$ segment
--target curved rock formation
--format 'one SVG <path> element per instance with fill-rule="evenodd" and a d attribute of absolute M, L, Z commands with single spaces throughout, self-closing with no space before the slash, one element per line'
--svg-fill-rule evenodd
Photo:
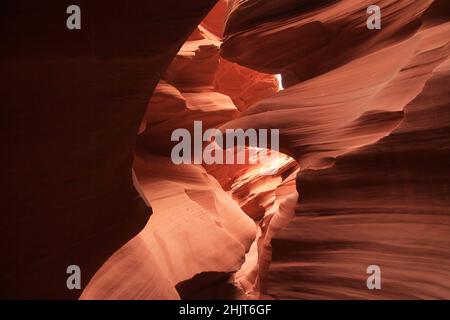
<path fill-rule="evenodd" d="M 164 299 L 252 299 L 265 298 L 288 299 L 418 299 L 450 299 L 450 197 L 450 124 L 450 58 L 450 14 L 446 0 L 308 1 L 219 0 L 219 1 L 162 1 L 138 1 L 132 5 L 100 1 L 82 5 L 82 30 L 68 31 L 64 24 L 65 5 L 44 3 L 33 5 L 20 1 L 3 3 L 0 33 L 6 45 L 1 53 L 4 82 L 1 91 L 4 102 L 4 146 L 2 187 L 6 205 L 1 223 L 0 298 Z M 260 159 L 267 152 L 278 155 L 271 163 L 239 164 L 173 164 L 171 133 L 176 129 L 193 130 L 194 121 L 202 121 L 203 129 L 279 129 L 281 151 L 246 148 L 246 155 Z M 75 264 L 82 268 L 82 290 L 68 290 L 66 267 Z M 382 29 L 366 29 L 367 7 L 374 4 L 382 9 Z M 378 264 L 382 272 L 382 290 L 368 290 L 366 268 Z"/>
<path fill-rule="evenodd" d="M 367 14 L 366 9 L 374 2 L 367 0 L 355 2 L 351 0 L 337 1 L 330 0 L 308 1 L 285 0 L 274 2 L 254 0 L 231 0 L 229 13 L 224 34 L 225 40 L 221 52 L 225 58 L 251 68 L 265 72 L 282 73 L 285 77 L 285 85 L 291 85 L 322 74 L 357 58 L 364 56 L 410 36 L 421 26 L 421 14 L 434 2 L 430 0 L 418 1 L 412 0 L 384 0 L 375 2 L 382 9 L 382 30 L 371 32 L 366 27 Z"/>
<path fill-rule="evenodd" d="M 175 288 L 177 284 L 203 272 L 232 272 L 239 269 L 245 254 L 254 238 L 255 227 L 253 222 L 223 190 L 215 179 L 209 175 L 201 166 L 191 165 L 175 166 L 169 158 L 142 154 L 135 161 L 134 168 L 144 195 L 152 205 L 153 213 L 144 229 L 133 239 L 113 255 L 102 267 L 84 291 L 82 298 L 89 299 L 168 299 L 179 298 Z M 132 275 L 132 279 L 124 278 Z"/>
<path fill-rule="evenodd" d="M 297 166 L 291 158 L 280 154 L 279 163 L 229 166 L 176 165 L 171 162 L 170 151 L 174 144 L 170 139 L 173 130 L 183 128 L 193 131 L 193 121 L 202 120 L 204 129 L 218 127 L 236 117 L 252 103 L 277 92 L 278 83 L 274 75 L 264 74 L 227 62 L 219 57 L 220 42 L 216 36 L 204 31 L 202 25 L 216 15 L 222 4 L 219 4 L 206 18 L 183 46 L 164 74 L 149 102 L 146 115 L 141 125 L 134 167 L 142 194 L 151 204 L 154 212 L 147 225 L 137 236 L 119 250 L 102 266 L 83 293 L 82 299 L 160 299 L 212 297 L 219 298 L 234 298 L 257 297 L 271 260 L 270 240 L 276 232 L 292 218 L 297 195 L 294 182 Z M 265 170 L 273 170 L 275 165 L 280 169 L 275 177 L 263 175 Z M 131 273 L 135 275 L 128 281 L 119 275 Z M 215 286 L 221 286 L 221 294 L 213 293 Z M 263 210 L 254 216 L 252 206 Z M 286 201 L 287 194 L 296 199 Z"/>
<path fill-rule="evenodd" d="M 68 30 L 65 23 L 67 6 L 64 2 L 44 1 L 33 3 L 18 1 L 2 1 L 2 15 L 0 33 L 3 44 L 1 55 L 2 82 L 1 93 L 3 98 L 2 117 L 2 136 L 3 144 L 1 189 L 6 207 L 2 210 L 0 250 L 2 254 L 0 265 L 0 298 L 78 298 L 81 290 L 69 290 L 66 285 L 68 265 L 77 265 L 81 267 L 83 288 L 106 259 L 144 227 L 151 212 L 134 188 L 131 175 L 132 155 L 140 122 L 145 111 L 148 100 L 162 73 L 195 27 L 216 1 L 134 1 L 132 5 L 119 1 L 82 2 L 82 30 Z"/>
<path fill-rule="evenodd" d="M 285 74 L 289 88 L 248 108 L 240 117 L 226 124 L 226 128 L 270 127 L 280 129 L 283 150 L 297 159 L 302 169 L 296 180 L 301 195 L 296 217 L 287 229 L 281 231 L 274 241 L 274 262 L 271 268 L 268 293 L 279 298 L 449 298 L 448 247 L 449 204 L 447 195 L 449 188 L 448 170 L 443 167 L 450 160 L 447 148 L 450 131 L 447 118 L 448 103 L 449 17 L 439 0 L 433 6 L 431 1 L 378 1 L 383 13 L 383 29 L 371 33 L 363 29 L 362 18 L 366 4 L 347 1 L 321 3 L 289 12 L 289 16 L 282 20 L 269 14 L 277 4 L 255 1 L 232 1 L 232 9 L 228 19 L 222 55 L 238 63 L 265 71 L 271 70 Z M 383 290 L 373 292 L 365 287 L 366 267 L 378 263 L 383 271 Z M 286 5 L 279 9 L 288 14 L 289 5 L 295 6 L 294 1 L 285 1 Z"/>

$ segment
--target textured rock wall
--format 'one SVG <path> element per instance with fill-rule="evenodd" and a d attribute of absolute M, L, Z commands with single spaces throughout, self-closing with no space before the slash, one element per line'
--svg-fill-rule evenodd
<path fill-rule="evenodd" d="M 81 292 L 68 290 L 66 286 L 66 267 L 75 264 L 81 266 L 83 287 L 107 258 L 145 226 L 151 211 L 133 187 L 131 171 L 133 151 L 140 122 L 143 117 L 148 100 L 161 75 L 185 40 L 216 1 L 135 1 L 131 4 L 119 1 L 79 1 L 78 5 L 82 8 L 82 30 L 70 32 L 66 27 L 66 8 L 71 4 L 67 1 L 44 1 L 34 2 L 20 1 L 1 1 L 1 33 L 2 44 L 1 56 L 2 84 L 2 172 L 1 186 L 4 202 L 1 218 L 0 297 L 5 298 L 77 298 Z"/>
<path fill-rule="evenodd" d="M 251 1 L 233 1 L 225 32 L 225 40 L 220 54 L 235 62 L 264 71 L 273 70 L 284 75 L 288 89 L 249 107 L 240 118 L 228 123 L 227 127 L 267 126 L 281 129 L 283 150 L 297 159 L 302 170 L 296 179 L 300 197 L 295 218 L 288 228 L 280 231 L 273 243 L 274 258 L 269 275 L 268 293 L 278 298 L 450 298 L 449 266 L 449 176 L 446 167 L 449 160 L 448 93 L 450 16 L 448 8 L 440 1 L 376 1 L 382 11 L 382 30 L 370 31 L 365 28 L 365 9 L 371 2 L 339 1 L 306 2 L 304 7 L 293 1 L 269 2 Z M 370 292 L 365 286 L 366 267 L 376 263 L 382 268 L 383 290 Z"/>
<path fill-rule="evenodd" d="M 257 297 L 271 260 L 270 240 L 275 233 L 292 218 L 297 195 L 294 181 L 297 168 L 295 161 L 287 156 L 280 155 L 280 162 L 265 167 L 260 164 L 252 165 L 201 165 L 185 164 L 178 166 L 171 162 L 170 153 L 172 147 L 171 134 L 175 129 L 184 128 L 193 131 L 193 121 L 202 121 L 204 129 L 213 127 L 217 128 L 241 114 L 251 103 L 272 95 L 277 91 L 278 83 L 273 75 L 260 73 L 224 60 L 219 57 L 219 48 L 221 41 L 218 35 L 207 31 L 212 19 L 225 18 L 224 2 L 220 2 L 200 24 L 180 50 L 164 74 L 149 102 L 146 114 L 141 124 L 135 159 L 134 168 L 143 196 L 152 204 L 153 214 L 145 228 L 134 238 L 119 250 L 102 266 L 83 293 L 82 299 L 147 299 L 240 298 Z M 275 165 L 281 168 L 274 177 L 261 174 Z M 286 201 L 286 197 L 296 198 Z"/>
<path fill-rule="evenodd" d="M 0 35 L 5 48 L 0 52 L 2 76 L 2 131 L 3 147 L 1 189 L 6 205 L 1 216 L 0 298 L 150 299 L 237 298 L 450 298 L 450 203 L 449 144 L 450 12 L 446 0 L 310 1 L 222 0 L 208 13 L 216 1 L 135 1 L 133 5 L 110 1 L 81 1 L 83 30 L 69 31 L 65 26 L 67 1 L 31 3 L 19 0 L 1 2 Z M 282 153 L 278 160 L 269 165 L 174 165 L 170 159 L 172 130 L 182 128 L 192 129 L 193 121 L 202 120 L 205 128 L 280 129 Z M 368 291 L 365 285 L 367 265 L 378 264 L 382 271 L 382 291 Z M 83 292 L 66 289 L 66 266 L 73 264 L 81 266 Z M 366 29 L 366 8 L 375 3 L 382 9 L 382 30 Z M 281 91 L 275 74 L 280 74 L 286 90 Z M 277 174 L 263 175 L 275 166 Z"/>

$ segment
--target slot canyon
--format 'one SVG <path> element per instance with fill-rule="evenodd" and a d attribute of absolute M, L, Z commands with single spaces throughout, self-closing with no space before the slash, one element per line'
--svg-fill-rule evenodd
<path fill-rule="evenodd" d="M 8 0 L 1 4 L 2 134 L 2 196 L 0 284 L 0 299 L 164 300 L 235 299 L 450 299 L 450 7 L 447 0 L 185 0 L 77 1 L 82 13 L 82 29 L 69 32 L 65 26 L 66 9 L 72 2 Z M 279 151 L 246 145 L 245 152 L 260 159 L 271 153 L 273 161 L 238 164 L 175 164 L 171 159 L 174 130 L 182 128 L 194 133 L 194 121 L 201 121 L 204 129 L 279 130 Z M 382 269 L 382 290 L 366 289 L 367 269 L 372 264 Z M 66 269 L 70 264 L 81 267 L 81 290 L 68 290 Z M 381 30 L 368 30 L 366 7 L 375 4 L 381 8 Z"/>

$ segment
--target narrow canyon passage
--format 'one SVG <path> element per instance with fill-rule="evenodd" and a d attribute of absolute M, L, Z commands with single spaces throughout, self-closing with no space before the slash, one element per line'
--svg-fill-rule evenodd
<path fill-rule="evenodd" d="M 386 11 L 386 31 L 367 39 L 356 35 L 364 30 L 364 15 L 350 34 L 338 36 L 339 41 L 330 41 L 330 34 L 339 32 L 360 11 L 348 1 L 326 4 L 327 10 L 312 6 L 282 19 L 273 19 L 270 12 L 275 8 L 257 1 L 220 1 L 184 44 L 156 87 L 141 126 L 135 155 L 134 168 L 141 191 L 153 208 L 153 213 L 144 230 L 111 257 L 98 272 L 84 292 L 82 298 L 179 299 L 224 298 L 243 299 L 266 298 L 427 298 L 448 296 L 449 283 L 438 281 L 448 274 L 448 238 L 445 234 L 449 220 L 446 197 L 439 198 L 441 205 L 435 206 L 422 181 L 406 177 L 425 172 L 435 177 L 435 171 L 418 165 L 421 153 L 448 155 L 431 145 L 406 149 L 412 136 L 417 137 L 423 128 L 414 123 L 422 107 L 430 81 L 439 82 L 433 87 L 435 96 L 449 94 L 445 90 L 438 93 L 447 73 L 449 23 L 441 24 L 429 2 L 404 2 Z M 264 165 L 175 165 L 170 161 L 171 135 L 175 129 L 183 128 L 194 134 L 193 122 L 201 120 L 205 129 L 279 129 L 281 148 L 276 174 L 264 175 Z M 369 292 L 365 287 L 366 267 L 372 264 L 381 264 L 384 271 L 384 289 L 382 293 Z M 448 178 L 435 180 L 434 192 L 448 190 Z M 439 272 L 439 276 L 426 275 L 431 262 Z M 402 21 L 389 19 L 397 11 L 403 11 Z M 389 187 L 394 181 L 403 185 L 396 192 Z M 394 152 L 408 153 L 408 160 L 400 159 Z M 387 167 L 372 167 L 380 158 Z M 249 6 L 259 23 L 252 23 Z M 281 9 L 287 15 L 289 7 L 286 3 Z M 429 110 L 438 113 L 439 104 Z M 427 128 L 440 125 L 434 120 Z M 303 39 L 304 43 L 294 42 L 295 37 Z M 381 41 L 390 32 L 389 40 Z M 339 55 L 330 56 L 334 49 Z"/>
<path fill-rule="evenodd" d="M 171 151 L 175 143 L 170 141 L 173 130 L 184 128 L 194 135 L 193 121 L 202 121 L 203 130 L 218 128 L 237 117 L 251 105 L 278 92 L 282 88 L 279 76 L 258 72 L 224 60 L 219 53 L 223 31 L 226 12 L 226 3 L 222 0 L 195 30 L 166 71 L 156 88 L 141 126 L 133 166 L 139 190 L 152 208 L 153 213 L 144 229 L 133 239 L 112 256 L 97 273 L 83 293 L 82 299 L 172 299 L 226 298 L 239 299 L 258 298 L 265 290 L 271 257 L 271 238 L 293 218 L 297 197 L 295 182 L 298 166 L 293 158 L 272 150 L 270 161 L 249 164 L 250 148 L 246 148 L 245 164 L 174 164 L 171 159 Z M 257 149 L 253 155 L 258 159 L 267 156 L 266 149 Z"/>
<path fill-rule="evenodd" d="M 450 7 L 447 0 L 135 0 L 131 3 L 115 0 L 79 1 L 81 29 L 69 29 L 66 1 L 3 0 L 0 11 L 2 15 L 0 33 L 4 46 L 0 52 L 3 144 L 1 186 L 4 205 L 0 223 L 0 299 L 443 299 L 450 299 Z M 371 265 L 379 268 L 381 288 L 373 289 L 367 282 Z M 75 265 L 80 271 L 78 287 L 70 287 L 68 270 Z M 370 27 L 372 5 L 380 10 L 378 27 Z"/>

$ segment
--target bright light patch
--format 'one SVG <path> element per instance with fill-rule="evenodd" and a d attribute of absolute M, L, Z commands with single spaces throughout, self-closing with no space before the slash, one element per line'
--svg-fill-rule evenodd
<path fill-rule="evenodd" d="M 284 88 L 282 82 L 282 75 L 280 74 L 276 74 L 275 77 L 277 79 L 278 87 L 278 91 L 280 91 L 284 90 Z"/>

